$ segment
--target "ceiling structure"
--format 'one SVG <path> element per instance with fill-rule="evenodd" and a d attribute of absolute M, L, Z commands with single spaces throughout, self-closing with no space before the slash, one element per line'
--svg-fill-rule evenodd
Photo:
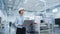
<path fill-rule="evenodd" d="M 25 8 L 25 10 L 34 11 L 42 11 L 46 9 L 53 8 L 56 6 L 60 5 L 60 0 L 0 0 L 0 9 L 9 10 L 17 10 L 21 7 Z M 3 8 L 2 9 L 2 7 L 3 7 Z"/>

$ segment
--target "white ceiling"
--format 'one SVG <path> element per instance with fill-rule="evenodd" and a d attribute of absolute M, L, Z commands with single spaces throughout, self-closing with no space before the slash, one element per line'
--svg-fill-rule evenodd
<path fill-rule="evenodd" d="M 49 8 L 50 8 L 60 5 L 60 0 L 46 0 L 46 7 Z"/>
<path fill-rule="evenodd" d="M 5 15 L 7 14 L 7 12 L 9 12 L 9 13 L 14 13 L 14 14 L 17 14 L 17 11 L 21 7 L 25 8 L 25 10 L 28 10 L 28 11 L 43 11 L 47 9 L 50 9 L 55 7 L 59 5 L 60 5 L 60 0 L 0 0 L 0 10 L 1 8 L 6 10 L 15 10 L 11 12 L 11 11 L 3 11 L 4 14 Z M 57 17 L 59 16 L 60 17 L 59 15 Z M 60 6 L 59 6 L 60 7 Z M 3 7 L 3 8 L 2 7 Z M 60 14 L 60 13 L 59 13 Z M 11 14 L 12 15 L 12 14 Z"/>
<path fill-rule="evenodd" d="M 27 3 L 23 4 L 23 7 L 27 9 L 25 10 L 37 11 L 43 9 L 44 5 L 44 3 L 38 0 L 39 1 L 33 0 L 28 0 Z"/>
<path fill-rule="evenodd" d="M 7 11 L 10 7 L 11 9 L 19 9 L 21 7 L 25 8 L 25 10 L 30 10 L 30 11 L 42 11 L 49 8 L 51 8 L 60 5 L 60 0 L 2 0 L 3 1 L 4 7 Z M 44 1 L 46 1 L 45 3 Z M 0 0 L 1 1 L 1 0 Z M 1 3 L 0 4 L 1 4 Z M 0 7 L 1 7 L 1 6 Z"/>
<path fill-rule="evenodd" d="M 43 1 L 39 0 L 27 0 L 25 1 L 19 5 L 20 7 L 20 5 L 26 9 L 26 10 L 37 11 L 42 11 L 46 9 L 54 7 L 60 5 L 60 0 L 41 0 Z M 42 2 L 45 1 L 47 2 Z M 22 4 L 24 5 L 21 5 Z"/>

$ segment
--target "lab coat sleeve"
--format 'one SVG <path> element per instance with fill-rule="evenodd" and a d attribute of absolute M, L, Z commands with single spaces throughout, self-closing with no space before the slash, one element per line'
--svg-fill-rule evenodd
<path fill-rule="evenodd" d="M 15 21 L 15 25 L 17 28 L 18 24 L 18 19 L 16 17 Z"/>

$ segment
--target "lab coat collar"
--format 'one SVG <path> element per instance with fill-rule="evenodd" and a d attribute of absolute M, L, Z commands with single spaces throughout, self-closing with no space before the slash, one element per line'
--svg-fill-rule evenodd
<path fill-rule="evenodd" d="M 25 15 L 20 15 L 20 17 L 23 17 Z"/>

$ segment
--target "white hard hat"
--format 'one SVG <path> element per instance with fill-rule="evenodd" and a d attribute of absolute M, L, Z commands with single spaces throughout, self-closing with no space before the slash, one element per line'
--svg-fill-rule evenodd
<path fill-rule="evenodd" d="M 19 11 L 22 10 L 24 10 L 24 8 L 20 8 Z"/>

